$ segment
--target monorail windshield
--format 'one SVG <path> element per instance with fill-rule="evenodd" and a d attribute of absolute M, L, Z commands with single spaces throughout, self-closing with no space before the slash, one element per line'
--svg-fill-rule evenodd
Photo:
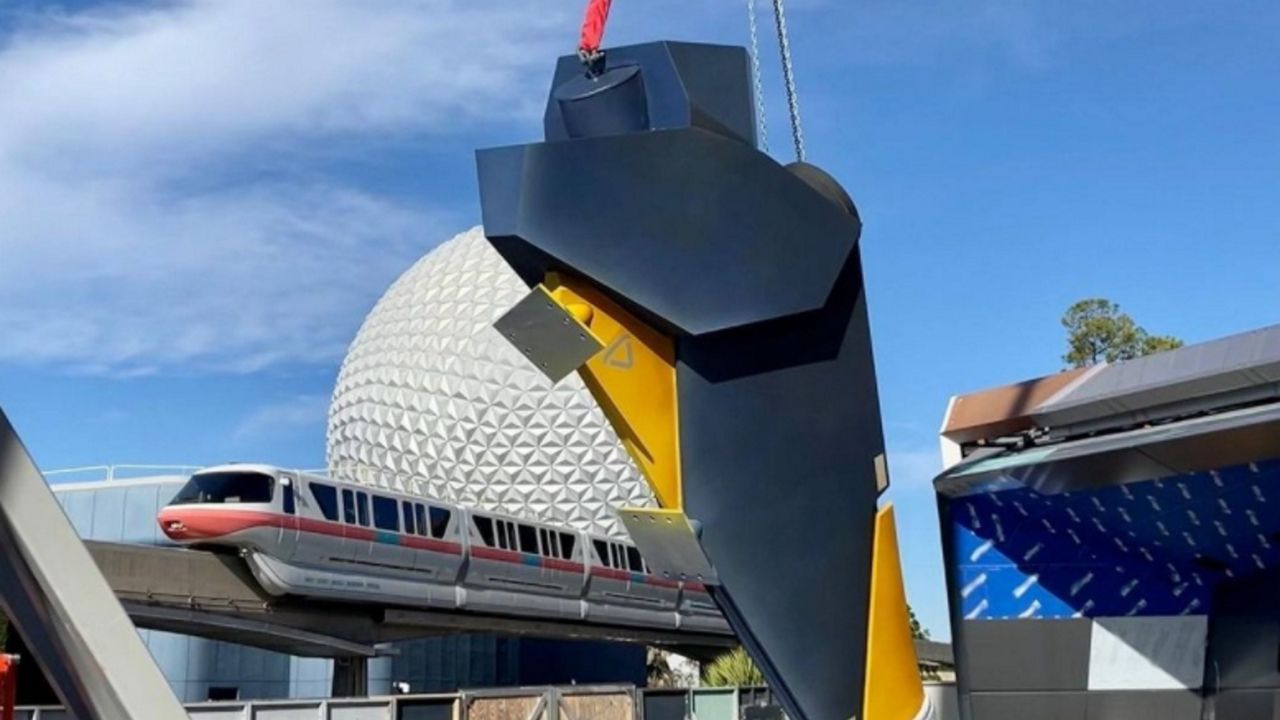
<path fill-rule="evenodd" d="M 170 504 L 266 503 L 272 499 L 274 481 L 271 476 L 254 472 L 214 472 L 193 475 L 173 499 Z"/>

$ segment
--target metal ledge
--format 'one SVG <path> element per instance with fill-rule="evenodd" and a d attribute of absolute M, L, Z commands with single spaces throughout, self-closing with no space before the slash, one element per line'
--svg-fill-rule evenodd
<path fill-rule="evenodd" d="M 943 472 L 934 480 L 937 492 L 950 498 L 999 489 L 1004 485 L 1030 487 L 1044 494 L 1104 487 L 1270 459 L 1280 456 L 1280 404 L 1270 404 L 1136 430 L 1010 452 L 978 455 Z"/>

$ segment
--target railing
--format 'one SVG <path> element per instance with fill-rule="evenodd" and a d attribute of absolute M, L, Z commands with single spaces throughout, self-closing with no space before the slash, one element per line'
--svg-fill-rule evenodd
<path fill-rule="evenodd" d="M 56 478 L 62 481 L 75 480 L 75 476 L 81 476 L 85 481 L 98 480 L 111 481 L 159 475 L 178 475 L 187 476 L 202 468 L 200 465 L 158 465 L 136 464 L 116 464 L 112 465 L 96 465 L 57 469 L 41 472 L 47 478 Z"/>
<path fill-rule="evenodd" d="M 163 475 L 187 476 L 208 466 L 204 465 L 108 464 L 54 469 L 42 472 L 46 479 L 59 483 L 78 482 L 113 481 Z M 277 465 L 281 471 L 327 477 L 337 480 L 345 480 L 388 490 L 413 493 L 418 491 L 416 478 L 375 466 L 348 463 L 329 467 L 300 469 Z M 438 499 L 457 504 L 469 504 L 446 487 L 444 495 Z"/>

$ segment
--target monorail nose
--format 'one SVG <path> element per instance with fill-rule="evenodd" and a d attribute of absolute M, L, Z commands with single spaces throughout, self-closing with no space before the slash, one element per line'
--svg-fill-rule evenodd
<path fill-rule="evenodd" d="M 190 532 L 184 519 L 177 513 L 171 510 L 166 509 L 161 512 L 157 518 L 158 523 L 163 533 L 170 539 L 176 541 L 184 540 L 189 538 Z"/>

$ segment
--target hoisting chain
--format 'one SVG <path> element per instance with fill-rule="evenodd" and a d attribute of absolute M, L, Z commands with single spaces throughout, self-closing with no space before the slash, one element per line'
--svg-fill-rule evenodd
<path fill-rule="evenodd" d="M 769 153 L 768 130 L 759 55 L 758 29 L 756 9 L 756 0 L 747 0 L 747 4 L 750 39 L 750 49 L 755 97 L 759 147 L 764 153 Z"/>
<path fill-rule="evenodd" d="M 773 0 L 773 6 L 782 63 L 782 67 L 792 133 L 797 160 L 803 162 L 805 158 L 805 149 L 791 54 L 783 0 Z"/>

